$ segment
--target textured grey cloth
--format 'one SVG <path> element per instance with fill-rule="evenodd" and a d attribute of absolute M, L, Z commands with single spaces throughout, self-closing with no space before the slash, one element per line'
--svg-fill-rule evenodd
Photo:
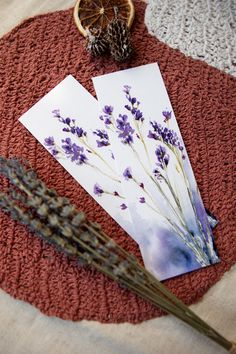
<path fill-rule="evenodd" d="M 202 60 L 213 66 L 230 74 L 236 76 L 236 0 L 149 0 L 145 15 L 145 22 L 150 33 L 173 48 L 177 48 L 186 55 L 194 58 Z"/>

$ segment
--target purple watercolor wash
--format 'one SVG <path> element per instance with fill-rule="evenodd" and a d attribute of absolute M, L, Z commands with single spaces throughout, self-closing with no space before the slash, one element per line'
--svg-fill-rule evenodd
<path fill-rule="evenodd" d="M 93 191 L 95 195 L 100 196 L 104 193 L 104 190 L 99 186 L 100 185 L 96 183 L 94 186 L 94 187 Z"/>

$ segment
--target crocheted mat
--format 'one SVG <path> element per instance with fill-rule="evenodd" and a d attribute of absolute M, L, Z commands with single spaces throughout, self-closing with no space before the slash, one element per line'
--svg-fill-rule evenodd
<path fill-rule="evenodd" d="M 135 54 L 130 63 L 120 65 L 116 64 L 109 58 L 92 60 L 84 48 L 84 40 L 78 32 L 73 22 L 71 9 L 41 16 L 27 20 L 0 40 L 0 154 L 4 156 L 19 156 L 28 160 L 45 182 L 85 211 L 89 218 L 98 221 L 107 233 L 115 239 L 118 243 L 141 259 L 137 245 L 116 223 L 73 179 L 26 130 L 18 121 L 19 117 L 70 73 L 75 77 L 94 95 L 91 77 L 114 71 L 157 61 L 160 67 L 192 164 L 193 169 L 206 207 L 216 215 L 220 222 L 214 232 L 216 243 L 221 259 L 221 263 L 164 282 L 170 289 L 187 304 L 195 303 L 213 284 L 217 282 L 236 260 L 235 225 L 235 219 L 233 214 L 235 171 L 232 167 L 235 159 L 234 155 L 236 144 L 235 135 L 236 79 L 217 70 L 202 62 L 187 58 L 178 51 L 170 48 L 150 35 L 145 28 L 143 14 L 146 6 L 140 2 L 136 2 L 136 18 L 132 29 Z M 75 259 L 70 260 L 55 251 L 53 247 L 45 244 L 22 226 L 12 221 L 8 216 L 0 212 L 0 287 L 16 298 L 29 302 L 46 314 L 72 320 L 90 319 L 105 322 L 122 322 L 127 321 L 135 323 L 161 315 L 160 311 L 94 270 L 78 266 Z"/>
<path fill-rule="evenodd" d="M 149 31 L 159 39 L 173 48 L 177 48 L 185 54 L 195 59 L 203 60 L 209 64 L 232 75 L 236 76 L 236 2 L 231 0 L 217 1 L 197 0 L 149 0 L 145 15 L 145 22 Z"/>

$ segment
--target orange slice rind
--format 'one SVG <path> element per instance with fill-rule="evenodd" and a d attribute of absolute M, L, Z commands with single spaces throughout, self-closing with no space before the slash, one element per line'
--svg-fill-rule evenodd
<path fill-rule="evenodd" d="M 126 21 L 129 28 L 130 28 L 133 22 L 135 12 L 134 7 L 132 0 L 78 0 L 75 5 L 73 14 L 76 25 L 81 34 L 85 37 L 88 35 L 88 30 L 98 29 L 105 30 L 108 24 L 114 18 L 115 12 L 114 8 L 117 8 L 119 17 Z"/>

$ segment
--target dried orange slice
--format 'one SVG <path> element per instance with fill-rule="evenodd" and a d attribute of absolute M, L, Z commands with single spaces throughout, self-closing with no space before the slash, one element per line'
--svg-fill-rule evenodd
<path fill-rule="evenodd" d="M 134 6 L 132 0 L 78 0 L 74 8 L 74 19 L 77 26 L 82 35 L 86 37 L 87 33 L 86 29 L 92 30 L 95 29 L 105 29 L 110 21 L 114 18 L 115 13 L 113 8 L 117 8 L 118 10 L 119 17 L 126 21 L 129 28 L 131 27 L 134 17 Z"/>

